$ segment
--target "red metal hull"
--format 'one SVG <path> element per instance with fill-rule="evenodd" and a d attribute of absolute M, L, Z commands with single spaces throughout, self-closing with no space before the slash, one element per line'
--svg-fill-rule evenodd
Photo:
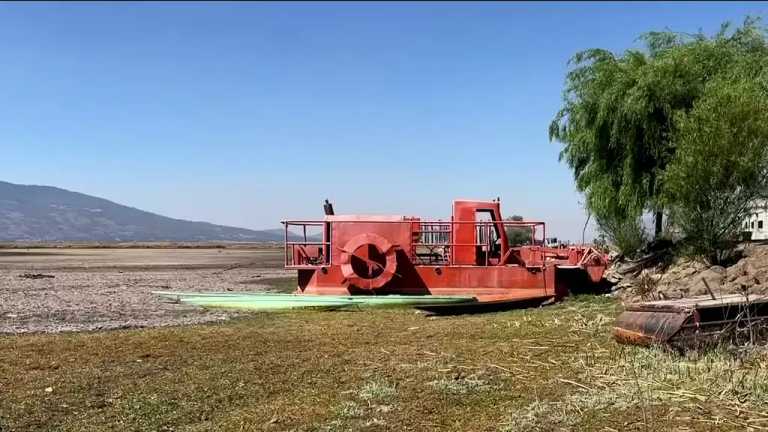
<path fill-rule="evenodd" d="M 553 267 L 531 270 L 517 266 L 482 267 L 462 266 L 411 266 L 405 271 L 401 271 L 385 285 L 372 291 L 377 294 L 430 295 L 463 295 L 484 296 L 488 295 L 525 298 L 552 297 L 557 295 Z M 371 292 L 345 283 L 339 267 L 331 266 L 324 271 L 320 269 L 309 269 L 299 270 L 299 292 L 308 294 L 351 295 Z M 406 266 L 398 266 L 398 270 L 402 269 Z"/>

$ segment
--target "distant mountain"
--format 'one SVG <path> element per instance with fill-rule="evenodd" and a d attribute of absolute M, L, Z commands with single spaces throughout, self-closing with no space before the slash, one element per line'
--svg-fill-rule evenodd
<path fill-rule="evenodd" d="M 283 230 L 277 229 L 260 231 L 170 218 L 115 203 L 108 200 L 49 186 L 19 185 L 0 181 L 0 241 L 24 240 L 29 241 L 278 241 L 283 242 Z"/>

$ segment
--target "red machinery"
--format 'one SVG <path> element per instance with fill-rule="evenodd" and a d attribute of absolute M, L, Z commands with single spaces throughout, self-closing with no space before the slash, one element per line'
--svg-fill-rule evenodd
<path fill-rule="evenodd" d="M 374 294 L 439 295 L 471 295 L 482 301 L 515 300 L 559 298 L 568 293 L 569 283 L 582 276 L 582 280 L 598 282 L 608 264 L 605 255 L 590 247 L 580 246 L 553 248 L 545 247 L 545 223 L 529 221 L 503 221 L 499 201 L 472 201 L 458 200 L 453 202 L 453 214 L 450 221 L 428 221 L 415 217 L 396 216 L 334 215 L 332 207 L 326 200 L 326 217 L 320 221 L 283 221 L 285 229 L 285 268 L 298 270 L 298 293 L 338 295 Z M 516 230 L 531 234 L 523 246 L 509 245 L 508 234 Z M 290 241 L 297 232 L 302 234 L 299 241 Z"/>

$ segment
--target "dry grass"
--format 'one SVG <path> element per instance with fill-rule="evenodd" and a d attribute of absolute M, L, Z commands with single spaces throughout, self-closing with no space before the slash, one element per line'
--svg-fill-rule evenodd
<path fill-rule="evenodd" d="M 627 430 L 761 430 L 768 427 L 768 354 L 754 351 L 743 356 L 720 351 L 686 358 L 662 351 L 617 346 L 608 335 L 617 307 L 613 300 L 586 296 L 545 308 L 483 315 L 429 319 L 408 309 L 343 312 L 260 313 L 226 324 L 97 333 L 0 337 L 0 431 L 203 431 L 216 430 L 247 431 L 470 430 L 474 431 Z"/>

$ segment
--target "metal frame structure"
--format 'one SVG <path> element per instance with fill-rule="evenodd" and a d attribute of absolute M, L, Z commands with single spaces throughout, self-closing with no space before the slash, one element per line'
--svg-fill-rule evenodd
<path fill-rule="evenodd" d="M 424 262 L 418 253 L 417 248 L 421 247 L 431 250 L 438 248 L 451 249 L 457 247 L 482 247 L 488 250 L 492 249 L 495 241 L 500 240 L 491 235 L 492 229 L 499 228 L 504 230 L 508 227 L 523 228 L 531 228 L 531 245 L 543 246 L 546 235 L 546 223 L 537 221 L 447 221 L 439 220 L 425 221 L 417 220 L 412 223 L 418 223 L 420 229 L 411 231 L 420 239 L 411 244 L 409 256 L 415 263 L 428 264 L 455 265 L 451 259 L 442 259 L 438 262 L 428 263 Z M 326 252 L 322 254 L 323 262 L 300 264 L 293 263 L 297 249 L 313 246 L 320 247 L 324 250 L 330 250 L 334 247 L 331 239 L 327 235 L 329 230 L 323 229 L 320 241 L 311 240 L 307 232 L 308 227 L 316 227 L 325 228 L 327 224 L 340 223 L 359 223 L 359 219 L 337 219 L 332 222 L 317 220 L 285 220 L 280 223 L 284 225 L 284 235 L 285 255 L 284 266 L 288 269 L 309 269 L 332 265 L 332 254 Z M 458 243 L 452 241 L 456 225 L 472 224 L 481 241 L 470 243 Z M 288 241 L 298 228 L 302 233 L 303 241 Z M 502 261 L 493 265 L 503 265 L 510 256 L 510 252 L 514 248 L 508 248 Z M 374 223 L 385 223 L 397 224 L 405 221 L 374 221 Z M 541 227 L 542 240 L 537 240 L 537 227 Z M 490 255 L 486 254 L 485 266 L 489 265 L 488 259 Z M 299 252 L 298 256 L 308 256 Z"/>

